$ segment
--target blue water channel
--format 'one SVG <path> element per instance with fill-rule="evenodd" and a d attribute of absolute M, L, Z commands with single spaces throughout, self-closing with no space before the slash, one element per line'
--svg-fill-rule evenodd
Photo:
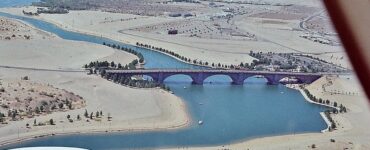
<path fill-rule="evenodd" d="M 33 2 L 37 2 L 40 0 L 1 0 L 0 3 L 0 8 L 5 7 L 21 6 L 25 6 L 29 5 Z"/>
<path fill-rule="evenodd" d="M 282 85 L 266 85 L 265 79 L 251 77 L 246 80 L 244 86 L 230 85 L 231 80 L 229 77 L 220 75 L 209 77 L 204 85 L 192 85 L 190 77 L 182 75 L 177 75 L 168 78 L 165 82 L 175 94 L 183 99 L 192 118 L 192 122 L 190 126 L 182 129 L 163 131 L 155 131 L 128 133 L 109 133 L 55 136 L 17 143 L 3 148 L 12 148 L 28 146 L 65 146 L 78 147 L 92 149 L 118 149 L 182 147 L 217 145 L 222 145 L 249 139 L 268 136 L 312 132 L 318 132 L 327 127 L 319 112 L 324 111 L 326 108 L 308 103 L 298 91 L 287 88 Z M 66 31 L 52 24 L 39 20 L 2 13 L 0 13 L 0 16 L 18 19 L 26 22 L 42 30 L 53 33 L 67 40 L 83 41 L 100 44 L 104 42 L 108 43 L 112 43 L 131 48 L 142 53 L 146 61 L 145 68 L 188 68 L 199 69 L 200 67 L 184 63 L 166 55 L 153 51 L 128 45 L 105 38 Z M 204 125 L 198 125 L 198 120 L 203 120 Z"/>

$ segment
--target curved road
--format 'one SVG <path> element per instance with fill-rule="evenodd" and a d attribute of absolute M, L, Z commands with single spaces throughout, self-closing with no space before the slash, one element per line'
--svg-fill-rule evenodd
<path fill-rule="evenodd" d="M 300 28 L 306 31 L 310 31 L 305 27 L 304 23 L 305 23 L 310 20 L 317 16 L 321 15 L 324 11 L 325 10 L 322 10 L 318 12 L 313 14 L 312 15 L 307 17 L 301 21 L 300 20 L 299 26 Z"/>

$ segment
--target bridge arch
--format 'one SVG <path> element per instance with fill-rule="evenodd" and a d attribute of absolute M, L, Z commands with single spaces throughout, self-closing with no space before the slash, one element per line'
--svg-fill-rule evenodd
<path fill-rule="evenodd" d="M 118 71 L 114 70 L 110 71 L 108 70 L 106 75 L 111 75 L 116 74 L 121 77 L 130 77 L 136 75 L 143 75 L 148 76 L 159 83 L 163 83 L 166 79 L 174 75 L 184 75 L 190 77 L 194 84 L 203 84 L 204 80 L 212 76 L 216 76 L 220 75 L 223 76 L 227 76 L 231 79 L 233 83 L 239 85 L 243 84 L 246 79 L 253 76 L 260 75 L 268 81 L 268 84 L 279 84 L 281 79 L 288 77 L 292 77 L 296 78 L 298 82 L 303 83 L 311 83 L 316 80 L 322 76 L 321 74 L 313 74 L 297 73 L 275 72 L 242 71 L 236 70 L 130 70 Z"/>
<path fill-rule="evenodd" d="M 168 75 L 164 76 L 163 82 L 178 82 L 176 81 L 185 82 L 193 82 L 194 80 L 190 75 L 186 74 L 170 74 L 172 75 Z"/>
<path fill-rule="evenodd" d="M 265 76 L 261 75 L 252 75 L 243 80 L 243 82 L 252 82 L 253 79 L 253 82 L 256 81 L 257 77 L 259 79 L 257 81 L 261 80 L 265 80 L 262 82 L 267 83 L 268 81 L 268 80 Z M 260 83 L 259 81 L 258 83 Z"/>
<path fill-rule="evenodd" d="M 230 75 L 223 74 L 219 73 L 221 74 L 215 74 L 209 75 L 205 77 L 203 82 L 227 82 L 232 83 L 234 81 Z"/>
<path fill-rule="evenodd" d="M 289 77 L 285 75 L 267 74 L 253 74 L 255 75 L 251 75 L 244 79 L 243 82 L 245 82 L 245 80 L 249 80 L 251 78 L 263 78 L 265 79 L 267 84 L 273 85 L 277 85 L 280 84 L 281 79 L 286 78 L 284 77 Z"/>
<path fill-rule="evenodd" d="M 280 84 L 280 81 L 284 78 L 288 76 L 288 75 L 272 74 L 268 74 L 263 76 L 267 79 L 268 82 L 266 83 L 272 85 L 276 85 Z"/>

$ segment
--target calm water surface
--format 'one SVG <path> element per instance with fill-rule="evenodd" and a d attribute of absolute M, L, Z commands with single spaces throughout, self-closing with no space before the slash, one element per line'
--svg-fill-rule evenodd
<path fill-rule="evenodd" d="M 230 85 L 231 80 L 229 77 L 220 75 L 210 77 L 205 81 L 206 85 L 191 85 L 191 78 L 183 75 L 177 75 L 168 78 L 165 83 L 170 87 L 175 94 L 183 99 L 188 106 L 189 111 L 193 121 L 190 127 L 173 131 L 159 131 L 147 132 L 125 133 L 89 134 L 79 135 L 57 136 L 37 139 L 12 145 L 9 147 L 38 146 L 68 146 L 95 149 L 119 149 L 142 148 L 175 147 L 182 147 L 226 144 L 237 141 L 266 136 L 310 132 L 318 132 L 326 127 L 326 124 L 318 113 L 326 109 L 324 107 L 313 105 L 305 101 L 303 97 L 298 91 L 286 88 L 282 85 L 266 85 L 265 79 L 252 78 L 248 78 L 243 86 Z M 66 31 L 55 26 L 49 23 L 37 20 L 0 13 L 0 16 L 4 16 L 19 19 L 29 23 L 38 28 L 56 34 L 64 39 L 91 42 L 100 44 L 103 42 L 120 44 L 134 49 L 140 52 L 144 55 L 146 62 L 145 68 L 186 68 L 201 69 L 199 67 L 183 63 L 173 58 L 163 54 L 117 42 L 109 39 Z M 197 124 L 198 120 L 203 120 L 204 124 L 200 126 Z"/>
<path fill-rule="evenodd" d="M 40 0 L 1 0 L 0 3 L 0 8 L 2 7 L 6 7 L 21 6 L 29 5 L 33 2 L 37 2 Z"/>

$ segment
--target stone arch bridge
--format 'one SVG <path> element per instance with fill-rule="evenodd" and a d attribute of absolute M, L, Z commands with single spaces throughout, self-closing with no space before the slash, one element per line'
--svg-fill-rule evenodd
<path fill-rule="evenodd" d="M 203 84 L 204 80 L 210 76 L 219 75 L 224 75 L 228 76 L 232 79 L 232 83 L 238 85 L 242 85 L 247 78 L 254 76 L 262 76 L 267 79 L 268 83 L 274 85 L 279 84 L 281 79 L 288 77 L 297 79 L 297 83 L 304 83 L 308 84 L 313 82 L 325 74 L 319 73 L 308 73 L 286 72 L 277 72 L 259 71 L 237 70 L 202 70 L 180 69 L 144 69 L 142 70 L 106 70 L 106 73 L 112 75 L 117 74 L 118 76 L 122 76 L 129 77 L 137 75 L 144 75 L 149 76 L 155 81 L 159 83 L 163 83 L 165 79 L 171 76 L 176 75 L 187 75 L 192 79 L 194 84 Z"/>

